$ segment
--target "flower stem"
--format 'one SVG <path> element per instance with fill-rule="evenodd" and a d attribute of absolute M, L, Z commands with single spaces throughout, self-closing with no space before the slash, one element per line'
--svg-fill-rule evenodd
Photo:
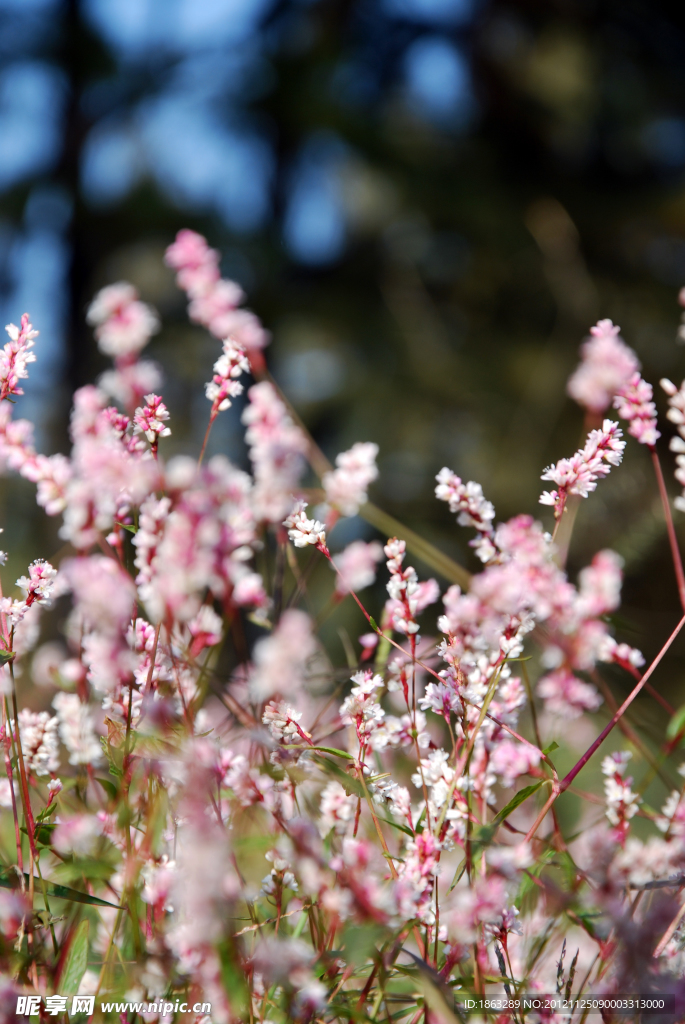
<path fill-rule="evenodd" d="M 655 448 L 651 448 L 650 452 L 656 476 L 665 519 L 678 588 L 679 596 L 682 608 L 685 612 L 685 575 L 670 507 L 670 503 L 659 458 Z"/>
<path fill-rule="evenodd" d="M 564 791 L 603 742 L 640 692 L 659 664 L 685 624 L 685 614 L 681 619 L 672 633 L 640 680 L 623 703 L 616 711 L 607 725 L 581 758 L 560 783 L 560 792 Z"/>

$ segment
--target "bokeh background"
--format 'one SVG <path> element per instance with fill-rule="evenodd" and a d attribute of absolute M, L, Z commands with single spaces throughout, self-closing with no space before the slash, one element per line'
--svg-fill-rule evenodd
<path fill-rule="evenodd" d="M 223 273 L 239 281 L 274 337 L 269 353 L 273 373 L 329 457 L 359 439 L 379 443 L 381 477 L 372 494 L 378 504 L 474 569 L 467 534 L 432 496 L 434 474 L 444 465 L 481 482 L 502 520 L 520 511 L 549 515 L 537 505 L 542 467 L 579 446 L 583 414 L 565 396 L 565 383 L 589 327 L 599 316 L 613 318 L 641 358 L 648 381 L 685 375 L 685 351 L 676 344 L 679 287 L 685 283 L 685 14 L 668 5 L 640 0 L 55 0 L 0 0 L 0 305 L 4 324 L 28 310 L 40 333 L 38 356 L 16 414 L 35 419 L 41 451 L 66 450 L 69 394 L 105 368 L 83 319 L 89 299 L 102 284 L 128 277 L 165 319 L 149 353 L 164 366 L 173 433 L 165 451 L 197 450 L 208 418 L 203 386 L 218 349 L 215 340 L 186 322 L 183 298 L 161 261 L 164 249 L 182 225 L 201 230 L 223 253 Z M 678 618 L 677 598 L 652 472 L 645 452 L 631 442 L 625 462 L 580 509 L 570 555 L 572 575 L 602 546 L 614 546 L 626 560 L 625 603 L 617 623 L 621 637 L 653 655 Z M 3 574 L 10 583 L 30 559 L 59 548 L 55 527 L 35 505 L 32 485 L 8 478 L 1 480 L 0 519 L 12 561 Z M 211 448 L 242 461 L 238 405 L 215 424 Z M 658 683 L 675 705 L 685 700 L 684 647 L 667 658 Z M 653 746 L 667 719 L 648 697 L 637 710 L 640 727 Z M 356 518 L 340 541 L 374 533 Z M 607 675 L 618 696 L 628 690 L 626 679 Z M 671 483 L 673 462 L 664 438 L 662 456 Z"/>

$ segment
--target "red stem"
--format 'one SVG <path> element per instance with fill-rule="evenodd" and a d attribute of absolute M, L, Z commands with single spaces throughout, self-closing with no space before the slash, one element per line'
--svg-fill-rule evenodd
<path fill-rule="evenodd" d="M 617 710 L 607 725 L 581 758 L 560 783 L 560 793 L 566 789 L 606 738 L 649 679 L 678 635 L 685 624 L 685 615 L 684 615 L 658 654 L 635 687 L 623 703 Z"/>
<path fill-rule="evenodd" d="M 685 612 L 685 575 L 671 511 L 669 499 L 658 455 L 655 448 L 651 447 L 650 451 L 659 489 L 674 566 L 681 605 Z"/>

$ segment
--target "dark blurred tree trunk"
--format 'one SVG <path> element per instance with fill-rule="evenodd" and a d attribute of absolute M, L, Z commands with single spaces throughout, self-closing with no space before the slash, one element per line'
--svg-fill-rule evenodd
<path fill-rule="evenodd" d="M 102 44 L 88 30 L 84 24 L 80 0 L 63 0 L 63 10 L 58 53 L 60 65 L 65 75 L 68 90 L 63 124 L 63 147 L 54 179 L 65 188 L 73 203 L 73 212 L 66 239 L 69 251 L 68 284 L 68 306 L 65 340 L 67 350 L 66 371 L 66 383 L 70 393 L 89 379 L 89 367 L 92 344 L 84 318 L 91 268 L 97 260 L 97 239 L 88 223 L 80 191 L 80 168 L 84 144 L 93 122 L 85 114 L 83 102 L 84 92 L 89 79 L 89 46 L 100 50 Z"/>

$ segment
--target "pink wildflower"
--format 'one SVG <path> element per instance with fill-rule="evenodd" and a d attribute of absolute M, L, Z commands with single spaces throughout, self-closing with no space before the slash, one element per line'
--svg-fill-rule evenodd
<path fill-rule="evenodd" d="M 159 330 L 159 319 L 152 308 L 139 300 L 137 290 L 128 282 L 121 282 L 104 288 L 95 296 L 88 310 L 87 321 L 96 328 L 95 333 L 101 351 L 108 356 L 130 362 L 147 345 L 151 336 Z"/>
<path fill-rule="evenodd" d="M 609 320 L 602 320 L 589 330 L 591 336 L 582 346 L 582 361 L 568 382 L 567 389 L 569 395 L 581 405 L 592 412 L 601 414 L 608 408 L 613 398 L 639 368 L 639 362 L 636 355 L 622 340 L 619 335 L 620 329 Z"/>
<path fill-rule="evenodd" d="M 324 554 L 329 554 L 326 545 L 326 534 L 323 524 L 316 520 L 310 520 L 305 516 L 306 503 L 300 501 L 283 523 L 286 528 L 291 541 L 297 547 L 302 547 L 313 545 Z"/>
<path fill-rule="evenodd" d="M 29 578 L 23 576 L 15 582 L 26 594 L 25 603 L 27 608 L 31 606 L 34 601 L 42 603 L 49 604 L 55 583 L 57 572 L 50 563 L 42 559 L 38 559 L 29 565 Z"/>
<path fill-rule="evenodd" d="M 629 422 L 628 432 L 641 443 L 653 448 L 661 434 L 656 427 L 657 423 L 656 408 L 653 400 L 653 390 L 651 385 L 642 379 L 637 371 L 618 391 L 613 403 L 618 412 L 619 416 Z"/>
<path fill-rule="evenodd" d="M 338 835 L 345 835 L 354 816 L 357 802 L 356 797 L 348 795 L 338 782 L 330 781 L 321 793 L 320 808 L 321 815 L 319 825 L 321 834 L 324 838 L 333 828 Z"/>
<path fill-rule="evenodd" d="M 175 243 L 168 248 L 165 257 L 167 264 L 177 270 L 177 285 L 187 292 L 190 302 L 188 310 L 190 318 L 206 327 L 215 336 L 222 339 L 231 336 L 235 343 L 247 350 L 253 357 L 270 342 L 269 336 L 254 313 L 246 309 L 237 309 L 244 297 L 242 290 L 235 282 L 221 279 L 219 269 L 219 253 L 208 246 L 206 240 L 197 233 L 184 229 L 177 236 Z"/>
<path fill-rule="evenodd" d="M 205 238 L 192 230 L 183 229 L 178 232 L 175 242 L 168 247 L 165 254 L 165 262 L 171 267 L 177 270 L 177 284 L 192 296 L 205 294 L 220 280 L 219 263 L 219 252 L 209 247 Z"/>
<path fill-rule="evenodd" d="M 75 694 L 60 692 L 54 698 L 52 703 L 57 713 L 60 736 L 69 754 L 69 763 L 73 765 L 86 764 L 98 764 L 103 756 L 98 738 L 95 734 L 91 712 L 87 705 L 81 702 L 80 698 Z"/>
<path fill-rule="evenodd" d="M 616 829 L 620 840 L 624 840 L 628 826 L 628 821 L 638 812 L 638 805 L 641 801 L 640 796 L 632 791 L 632 778 L 626 778 L 625 774 L 628 761 L 632 756 L 630 752 L 625 751 L 606 756 L 602 762 L 602 771 L 605 776 L 605 793 L 607 804 L 606 815 L 609 821 Z"/>
<path fill-rule="evenodd" d="M 561 669 L 545 676 L 538 682 L 537 692 L 545 701 L 549 711 L 567 719 L 579 717 L 584 711 L 596 711 L 603 701 L 594 687 L 582 681 L 566 669 Z"/>
<path fill-rule="evenodd" d="M 254 653 L 254 665 L 250 680 L 250 688 L 256 701 L 264 701 L 278 694 L 291 700 L 296 699 L 304 684 L 309 660 L 316 653 L 317 646 L 312 631 L 312 623 L 308 616 L 300 610 L 290 609 L 283 613 L 277 627 L 271 635 L 258 641 Z"/>
<path fill-rule="evenodd" d="M 376 580 L 376 566 L 383 556 L 383 550 L 381 545 L 377 540 L 369 543 L 360 540 L 353 542 L 338 554 L 334 555 L 332 561 L 338 572 L 336 578 L 336 592 L 341 595 L 347 594 L 351 591 L 359 591 L 371 585 Z"/>
<path fill-rule="evenodd" d="M 590 492 L 596 490 L 597 480 L 607 475 L 612 467 L 620 464 L 625 446 L 625 442 L 621 440 L 622 432 L 616 422 L 604 420 L 601 430 L 593 430 L 589 433 L 585 446 L 569 459 L 562 459 L 555 465 L 549 466 L 541 476 L 541 480 L 549 480 L 556 484 L 558 489 L 551 492 L 543 492 L 539 500 L 541 504 L 554 506 L 555 519 L 560 519 L 564 511 L 568 495 L 572 494 L 587 497 Z"/>
<path fill-rule="evenodd" d="M 57 718 L 51 716 L 46 712 L 33 712 L 27 709 L 22 709 L 19 713 L 19 728 L 23 751 L 23 756 L 27 770 L 34 775 L 39 777 L 51 775 L 58 771 L 60 763 L 57 732 Z"/>
<path fill-rule="evenodd" d="M 419 587 L 417 574 L 411 566 L 402 569 L 406 548 L 405 542 L 392 537 L 387 543 L 384 549 L 387 559 L 387 567 L 391 575 L 386 587 L 390 598 L 390 609 L 392 617 L 392 628 L 408 636 L 413 636 L 420 630 L 414 616 L 419 612 L 417 594 Z"/>
<path fill-rule="evenodd" d="M 235 379 L 244 372 L 249 372 L 249 362 L 246 357 L 244 348 L 236 344 L 229 338 L 224 341 L 222 354 L 214 365 L 214 374 L 211 382 L 207 383 L 205 387 L 206 396 L 212 403 L 210 415 L 210 421 L 214 420 L 220 411 L 224 411 L 231 406 L 231 399 L 241 394 L 243 390 L 243 385 Z"/>
<path fill-rule="evenodd" d="M 301 429 L 294 424 L 283 403 L 270 382 L 264 381 L 250 388 L 248 394 L 249 404 L 242 414 L 242 421 L 247 427 L 245 435 L 254 474 L 254 505 L 257 518 L 271 522 L 280 522 L 292 507 L 293 496 L 304 467 L 304 456 L 308 449 L 307 440 Z"/>
<path fill-rule="evenodd" d="M 680 511 L 685 511 L 685 380 L 679 390 L 669 379 L 665 378 L 660 381 L 662 388 L 668 396 L 669 410 L 667 414 L 668 419 L 677 426 L 679 436 L 672 437 L 669 444 L 670 450 L 676 453 L 676 465 L 675 478 L 684 488 L 683 495 L 674 498 L 674 505 Z"/>
<path fill-rule="evenodd" d="M 478 532 L 478 538 L 470 542 L 482 562 L 487 562 L 495 556 L 496 550 L 492 544 L 494 512 L 494 506 L 484 498 L 481 485 L 472 481 L 464 484 L 460 478 L 445 466 L 436 477 L 438 484 L 435 490 L 435 496 L 440 500 L 448 502 L 451 513 L 459 513 L 457 521 L 459 525 L 474 527 Z"/>
<path fill-rule="evenodd" d="M 541 752 L 529 744 L 518 743 L 511 739 L 505 739 L 498 743 L 493 752 L 490 761 L 490 767 L 500 778 L 502 786 L 506 788 L 513 786 L 519 776 L 529 773 L 531 769 L 537 767 L 541 759 Z"/>
<path fill-rule="evenodd" d="M 5 328 L 10 338 L 0 354 L 0 402 L 12 395 L 23 395 L 23 390 L 19 385 L 19 380 L 28 378 L 27 365 L 35 361 L 36 357 L 32 350 L 39 332 L 34 330 L 27 314 L 22 314 L 20 329 L 11 323 Z"/>
<path fill-rule="evenodd" d="M 301 740 L 311 743 L 311 735 L 305 732 L 298 723 L 302 717 L 302 713 L 296 711 L 284 701 L 271 701 L 266 706 L 261 720 L 268 728 L 273 738 L 278 742 L 284 742 L 295 743 Z"/>
<path fill-rule="evenodd" d="M 124 632 L 133 616 L 135 596 L 135 587 L 129 575 L 111 558 L 101 555 L 70 559 L 62 563 L 61 569 L 73 592 L 77 611 L 86 627 L 105 634 L 115 634 Z"/>
<path fill-rule="evenodd" d="M 364 746 L 381 726 L 385 717 L 385 713 L 378 702 L 376 691 L 383 686 L 383 678 L 369 670 L 356 672 L 352 677 L 353 685 L 350 695 L 343 701 L 340 710 L 341 718 L 344 723 L 355 726 L 360 746 Z"/>
<path fill-rule="evenodd" d="M 161 398 L 154 394 L 149 394 L 144 397 L 147 404 L 146 408 L 137 408 L 134 415 L 135 432 L 144 434 L 150 443 L 152 451 L 156 454 L 160 438 L 171 436 L 171 429 L 165 425 L 169 418 L 169 412 Z"/>
<path fill-rule="evenodd" d="M 345 516 L 353 516 L 357 514 L 361 505 L 367 501 L 368 486 L 378 477 L 378 471 L 375 460 L 378 454 L 378 446 L 374 443 L 356 443 L 350 450 L 336 456 L 336 469 L 323 475 L 322 481 L 327 501 Z"/>

